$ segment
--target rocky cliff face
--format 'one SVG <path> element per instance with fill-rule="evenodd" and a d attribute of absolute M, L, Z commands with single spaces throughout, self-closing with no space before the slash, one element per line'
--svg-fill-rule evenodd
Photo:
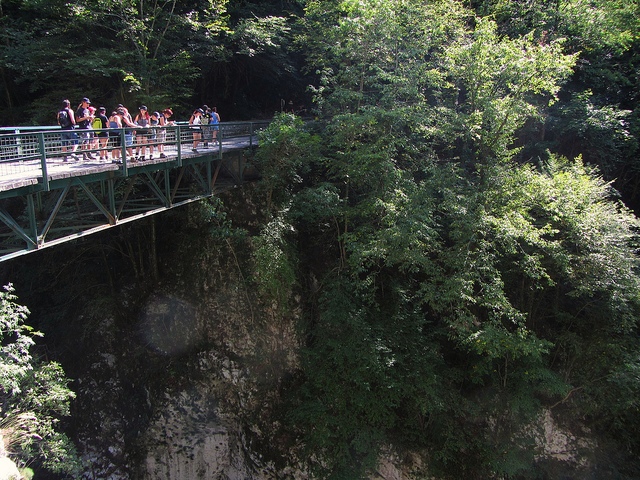
<path fill-rule="evenodd" d="M 257 406 L 257 387 L 250 367 L 240 356 L 233 360 L 228 355 L 211 348 L 187 355 L 184 350 L 191 340 L 203 340 L 197 336 L 206 326 L 200 323 L 211 317 L 174 298 L 154 297 L 140 324 L 148 328 L 140 338 L 147 340 L 154 335 L 144 349 L 162 349 L 162 353 L 147 352 L 153 361 L 139 359 L 143 349 L 133 354 L 121 350 L 127 342 L 105 341 L 102 345 L 113 349 L 97 352 L 85 375 L 79 379 L 78 397 L 81 405 L 77 412 L 84 420 L 78 434 L 87 469 L 82 479 L 199 479 L 272 478 L 273 469 L 250 444 L 257 432 L 252 432 L 245 415 L 251 417 Z M 148 322 L 160 322 L 149 328 Z M 110 339 L 107 332 L 103 340 Z"/>
<path fill-rule="evenodd" d="M 272 312 L 259 302 L 243 277 L 252 273 L 245 270 L 248 251 L 234 251 L 230 242 L 214 244 L 200 235 L 196 241 L 173 245 L 173 253 L 160 259 L 164 275 L 159 284 L 143 294 L 133 285 L 120 290 L 120 299 L 126 318 L 86 318 L 87 322 L 95 326 L 92 333 L 77 383 L 74 421 L 78 423 L 76 433 L 85 467 L 82 478 L 119 480 L 140 479 L 156 480 L 305 478 L 305 472 L 267 458 L 259 445 L 264 439 L 262 428 L 269 428 L 270 399 L 276 398 L 280 380 L 296 368 L 298 343 L 293 324 L 296 315 L 274 321 Z M 245 198 L 231 196 L 228 203 L 239 202 L 249 229 L 252 215 Z"/>

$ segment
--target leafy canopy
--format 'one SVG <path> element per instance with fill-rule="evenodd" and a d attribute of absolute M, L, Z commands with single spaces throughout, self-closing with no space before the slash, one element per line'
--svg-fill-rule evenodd
<path fill-rule="evenodd" d="M 15 455 L 20 465 L 27 465 L 34 461 L 52 472 L 75 473 L 78 467 L 78 461 L 73 444 L 59 429 L 60 418 L 69 415 L 69 403 L 76 396 L 68 387 L 68 380 L 59 364 L 52 362 L 42 362 L 32 356 L 30 349 L 35 345 L 34 337 L 40 334 L 24 323 L 29 313 L 27 308 L 16 303 L 13 287 L 8 284 L 0 294 L 0 428 L 2 432 L 3 452 Z"/>
<path fill-rule="evenodd" d="M 313 91 L 323 122 L 318 124 L 320 153 L 294 168 L 295 184 L 279 204 L 287 206 L 281 218 L 300 239 L 301 257 L 310 256 L 319 279 L 317 298 L 301 326 L 306 342 L 298 384 L 292 387 L 290 417 L 309 453 L 308 460 L 326 478 L 359 478 L 371 472 L 383 447 L 391 445 L 429 452 L 426 475 L 465 479 L 471 470 L 482 478 L 535 477 L 533 431 L 525 429 L 542 410 L 569 403 L 580 410 L 619 426 L 634 417 L 637 370 L 638 261 L 636 252 L 638 220 L 614 196 L 609 183 L 581 160 L 565 160 L 551 153 L 536 163 L 513 161 L 527 137 L 520 136 L 524 128 L 540 129 L 577 61 L 557 34 L 546 38 L 534 33 L 506 36 L 494 19 L 476 17 L 459 2 L 367 1 L 315 1 L 308 2 L 304 21 L 309 65 L 319 76 Z M 261 162 L 276 164 L 308 127 L 292 122 L 274 138 L 285 142 L 266 145 Z M 262 181 L 268 185 L 289 169 L 281 168 Z"/>

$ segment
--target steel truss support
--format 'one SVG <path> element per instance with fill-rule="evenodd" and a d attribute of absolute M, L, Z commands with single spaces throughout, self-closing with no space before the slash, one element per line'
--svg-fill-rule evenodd
<path fill-rule="evenodd" d="M 186 159 L 178 163 L 172 164 L 129 166 L 126 175 L 119 175 L 109 172 L 99 175 L 67 178 L 63 181 L 48 181 L 48 191 L 23 192 L 12 197 L 0 199 L 0 262 L 35 250 L 60 243 L 172 208 L 209 197 L 222 191 L 242 184 L 244 159 L 242 151 L 226 152 L 223 159 L 217 155 Z"/>

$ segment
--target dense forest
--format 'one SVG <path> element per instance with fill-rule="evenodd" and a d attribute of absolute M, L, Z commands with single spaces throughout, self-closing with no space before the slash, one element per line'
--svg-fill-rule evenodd
<path fill-rule="evenodd" d="M 258 312 L 277 329 L 285 319 L 294 320 L 299 342 L 297 368 L 282 373 L 268 396 L 272 403 L 259 428 L 271 456 L 303 462 L 312 478 L 355 479 L 371 476 L 385 451 L 421 457 L 415 479 L 557 478 L 536 444 L 536 422 L 543 413 L 599 442 L 591 471 L 567 478 L 636 478 L 640 477 L 640 336 L 639 192 L 640 3 L 630 0 L 438 0 L 324 0 L 272 1 L 211 0 L 194 2 L 6 0 L 0 4 L 0 68 L 4 94 L 0 96 L 0 122 L 5 125 L 52 125 L 60 99 L 90 97 L 96 105 L 145 103 L 155 109 L 170 107 L 183 119 L 195 105 L 217 105 L 223 120 L 274 117 L 251 161 L 262 177 L 255 187 L 260 225 L 242 226 L 221 202 L 203 203 L 188 221 L 232 254 Z M 55 417 L 67 414 L 73 395 L 58 363 L 35 363 L 19 294 L 4 293 L 4 365 L 11 365 L 17 348 L 25 356 L 1 378 L 4 417 L 30 408 L 41 418 L 39 440 L 27 434 L 15 441 L 42 471 L 78 471 L 70 439 L 57 432 Z M 177 268 L 166 263 L 155 279 L 123 266 L 140 262 L 114 250 L 107 255 L 146 292 Z M 13 261 L 0 278 L 6 282 L 35 281 Z M 40 390 L 20 388 L 17 378 L 43 386 Z M 136 235 L 148 235 L 149 224 L 144 223 Z"/>

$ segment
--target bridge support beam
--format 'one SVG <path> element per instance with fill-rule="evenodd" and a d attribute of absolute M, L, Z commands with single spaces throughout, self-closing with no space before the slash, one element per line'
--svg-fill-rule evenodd
<path fill-rule="evenodd" d="M 203 199 L 242 184 L 244 164 L 244 151 L 227 151 L 221 158 L 218 153 L 197 157 L 181 158 L 173 162 L 138 164 L 129 164 L 126 169 L 118 170 L 105 168 L 91 174 L 48 180 L 46 189 L 31 187 L 16 190 L 14 196 L 0 191 L 0 261 L 7 260 L 35 250 L 54 245 L 172 208 Z"/>

